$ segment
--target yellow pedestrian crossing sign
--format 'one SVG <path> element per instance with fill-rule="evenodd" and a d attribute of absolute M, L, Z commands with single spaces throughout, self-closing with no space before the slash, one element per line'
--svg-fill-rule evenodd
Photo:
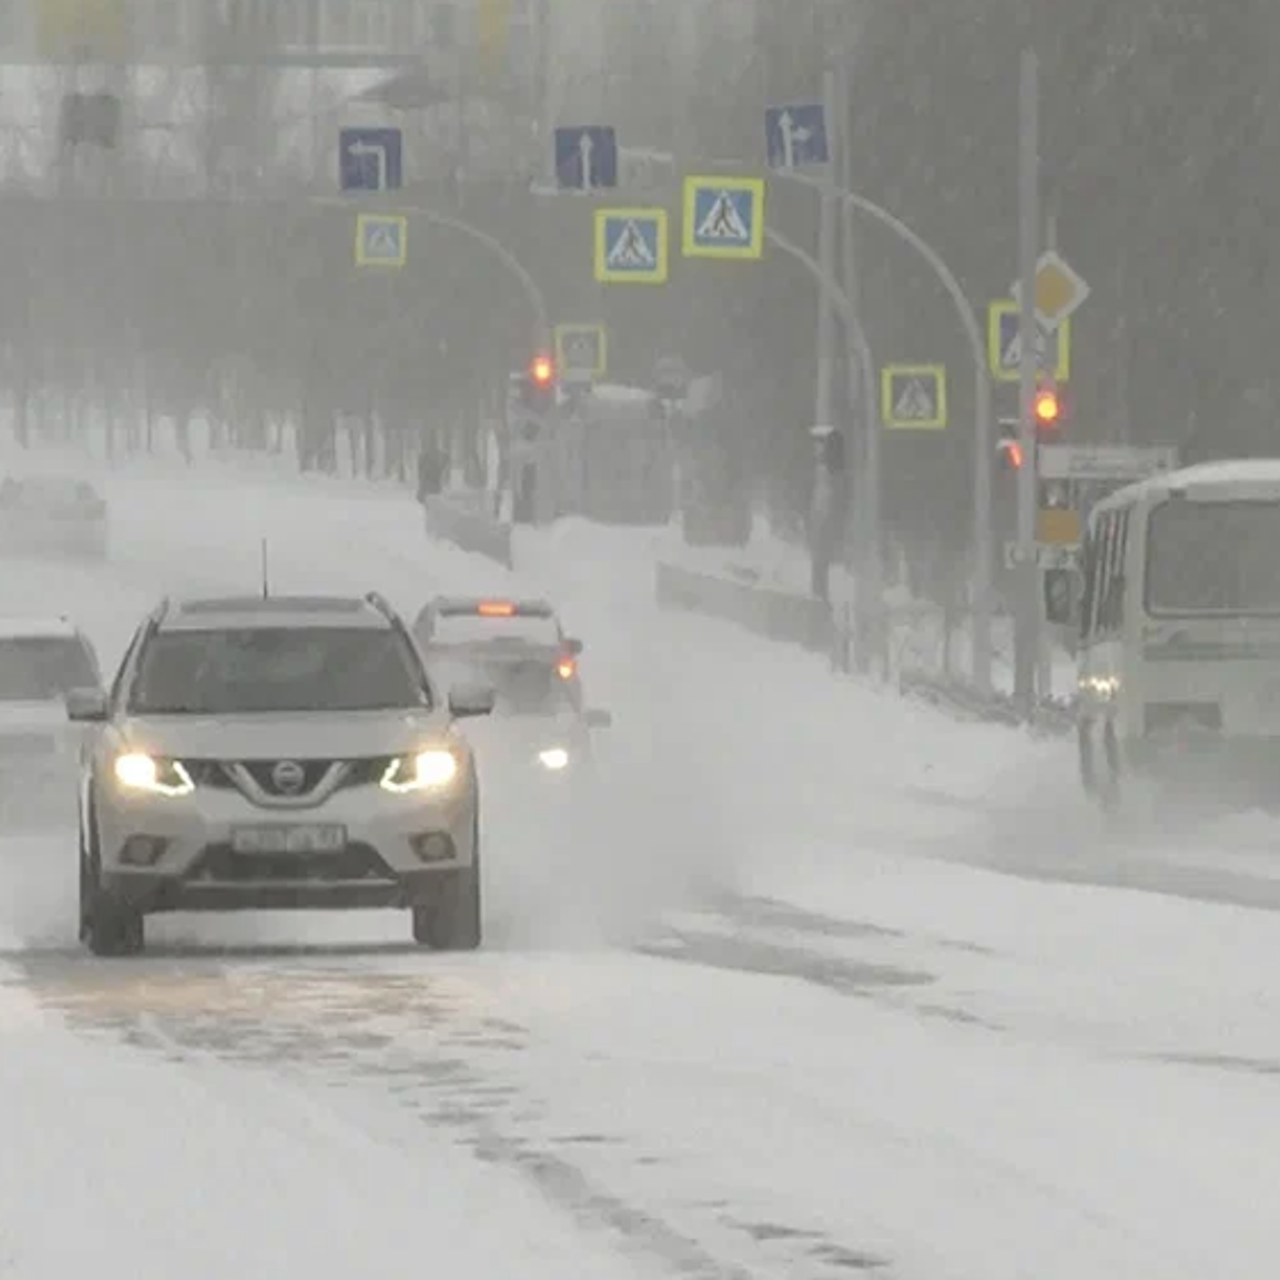
<path fill-rule="evenodd" d="M 998 381 L 1011 383 L 1019 381 L 1021 359 L 1020 305 L 1015 299 L 990 302 L 988 313 L 988 358 L 992 377 Z M 1072 319 L 1068 317 L 1059 322 L 1056 328 L 1050 333 L 1037 321 L 1037 363 L 1039 376 L 1058 382 L 1068 381 L 1071 370 Z"/>
<path fill-rule="evenodd" d="M 556 325 L 554 333 L 556 365 L 562 375 L 596 378 L 606 375 L 608 362 L 607 337 L 605 326 L 599 323 L 585 324 L 566 324 Z"/>
<path fill-rule="evenodd" d="M 405 266 L 407 259 L 407 239 L 408 219 L 405 215 L 362 214 L 357 216 L 355 243 L 355 261 L 357 266 L 376 266 L 398 268 Z"/>
<path fill-rule="evenodd" d="M 881 415 L 884 426 L 892 430 L 944 430 L 948 423 L 945 365 L 886 365 L 881 372 Z"/>
<path fill-rule="evenodd" d="M 765 204 L 765 184 L 764 179 L 714 176 L 687 176 L 684 187 L 682 247 L 684 256 L 740 260 L 755 260 L 763 257 Z"/>
<path fill-rule="evenodd" d="M 668 223 L 666 210 L 659 207 L 645 208 L 604 208 L 595 210 L 595 235 L 594 252 L 595 280 L 606 283 L 663 284 L 668 279 Z"/>

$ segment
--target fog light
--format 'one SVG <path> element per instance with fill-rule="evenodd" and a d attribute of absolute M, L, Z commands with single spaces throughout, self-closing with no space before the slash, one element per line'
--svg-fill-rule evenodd
<path fill-rule="evenodd" d="M 432 832 L 411 837 L 410 844 L 415 854 L 423 863 L 433 863 L 451 861 L 455 858 L 455 848 L 453 840 L 448 834 L 440 832 Z"/>
<path fill-rule="evenodd" d="M 131 866 L 148 867 L 153 865 L 161 858 L 167 847 L 168 841 L 158 837 L 139 835 L 133 835 L 126 840 L 120 852 L 120 863 Z"/>

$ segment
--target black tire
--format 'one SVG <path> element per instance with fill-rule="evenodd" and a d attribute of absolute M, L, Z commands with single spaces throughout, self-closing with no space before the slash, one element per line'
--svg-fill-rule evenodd
<path fill-rule="evenodd" d="M 478 817 L 473 832 L 473 861 L 471 866 L 449 874 L 435 901 L 428 905 L 414 906 L 412 910 L 412 930 L 415 943 L 440 951 L 473 951 L 480 947 L 483 937 L 479 829 Z"/>
<path fill-rule="evenodd" d="M 96 823 L 90 808 L 87 833 L 82 818 L 80 836 L 80 938 L 93 955 L 103 958 L 116 958 L 140 954 L 145 949 L 145 927 L 143 913 L 112 898 L 101 890 L 99 881 L 100 867 Z"/>

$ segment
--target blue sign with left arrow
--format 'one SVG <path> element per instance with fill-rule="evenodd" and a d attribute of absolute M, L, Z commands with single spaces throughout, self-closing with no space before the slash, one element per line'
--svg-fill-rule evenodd
<path fill-rule="evenodd" d="M 398 128 L 372 128 L 345 128 L 340 131 L 339 142 L 340 185 L 343 191 L 386 191 L 402 187 L 402 134 Z"/>

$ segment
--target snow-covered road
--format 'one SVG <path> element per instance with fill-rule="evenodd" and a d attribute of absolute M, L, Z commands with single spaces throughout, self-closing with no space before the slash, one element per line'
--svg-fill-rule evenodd
<path fill-rule="evenodd" d="M 1280 1240 L 1273 1195 L 1280 1182 L 1280 927 L 1274 914 L 1223 904 L 1280 905 L 1280 855 L 1267 859 L 1267 829 L 1108 846 L 1073 791 L 1069 748 L 962 725 L 829 676 L 820 663 L 648 605 L 647 554 L 636 538 L 570 526 L 521 538 L 521 585 L 553 594 L 588 645 L 583 669 L 595 701 L 616 713 L 606 763 L 624 780 L 583 820 L 581 846 L 554 857 L 524 841 L 512 807 L 489 814 L 490 949 L 465 958 L 418 954 L 399 915 L 155 921 L 146 958 L 111 965 L 73 947 L 74 851 L 66 830 L 0 842 L 0 1269 L 26 1280 L 57 1280 L 108 1251 L 133 1275 L 401 1277 L 441 1268 L 459 1280 L 492 1275 L 824 1280 L 862 1272 L 911 1280 L 1270 1278 Z M 143 468 L 107 477 L 117 528 L 112 565 L 105 572 L 0 563 L 0 590 L 26 612 L 74 612 L 113 664 L 139 616 L 162 593 L 254 589 L 265 534 L 276 590 L 380 588 L 407 611 L 433 591 L 503 587 L 504 571 L 422 539 L 414 505 L 390 490 L 207 468 L 196 477 Z"/>

